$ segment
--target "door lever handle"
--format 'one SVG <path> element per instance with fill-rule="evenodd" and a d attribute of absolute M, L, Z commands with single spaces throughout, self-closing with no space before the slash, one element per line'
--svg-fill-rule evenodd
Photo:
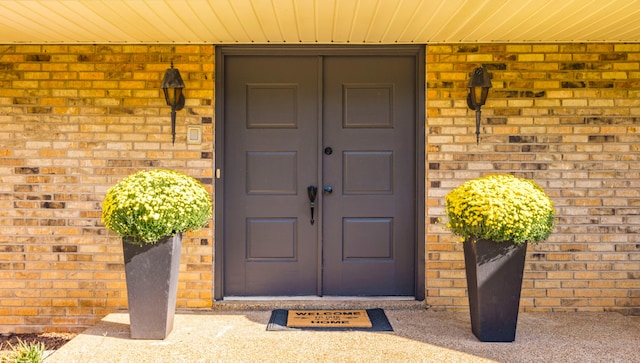
<path fill-rule="evenodd" d="M 318 188 L 313 185 L 311 185 L 307 187 L 308 196 L 310 204 L 310 208 L 311 218 L 310 222 L 312 226 L 315 222 L 314 217 L 314 211 Z"/>

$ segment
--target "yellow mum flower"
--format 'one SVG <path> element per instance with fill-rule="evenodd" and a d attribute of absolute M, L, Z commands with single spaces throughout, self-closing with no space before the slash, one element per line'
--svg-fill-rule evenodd
<path fill-rule="evenodd" d="M 510 241 L 517 244 L 527 241 L 536 242 L 546 239 L 554 228 L 554 218 L 555 212 L 552 202 L 543 189 L 532 181 L 510 175 L 491 175 L 467 181 L 450 192 L 445 198 L 448 221 L 447 228 L 464 240 L 473 237 L 501 242 Z"/>
<path fill-rule="evenodd" d="M 159 170 L 143 171 L 128 176 L 109 189 L 102 204 L 102 221 L 106 227 L 124 237 L 131 237 L 136 244 L 153 243 L 163 237 L 175 234 L 199 229 L 206 225 L 212 216 L 212 204 L 210 195 L 198 180 L 176 171 L 157 169 Z"/>

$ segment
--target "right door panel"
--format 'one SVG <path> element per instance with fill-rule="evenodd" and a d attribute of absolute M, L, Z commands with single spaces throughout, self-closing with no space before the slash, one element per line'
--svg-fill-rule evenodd
<path fill-rule="evenodd" d="M 415 276 L 415 153 L 416 71 L 415 56 L 336 56 L 325 58 L 323 68 L 323 144 L 332 149 L 333 153 L 323 155 L 323 184 L 333 189 L 332 193 L 323 194 L 323 279 L 323 295 L 414 296 Z"/>

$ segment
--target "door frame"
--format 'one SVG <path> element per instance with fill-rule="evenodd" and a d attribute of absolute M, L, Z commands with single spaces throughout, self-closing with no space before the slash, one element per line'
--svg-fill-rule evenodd
<path fill-rule="evenodd" d="M 424 45 L 402 45 L 356 46 L 352 45 L 338 46 L 309 46 L 301 45 L 259 46 L 215 46 L 215 81 L 214 85 L 215 105 L 215 128 L 214 201 L 214 240 L 212 244 L 214 256 L 214 285 L 213 300 L 223 300 L 224 283 L 224 159 L 226 148 L 224 137 L 225 132 L 224 107 L 224 64 L 227 56 L 240 55 L 252 56 L 257 55 L 302 55 L 313 56 L 336 55 L 410 55 L 415 57 L 416 61 L 415 103 L 416 107 L 414 127 L 415 131 L 415 191 L 416 199 L 414 204 L 416 220 L 415 225 L 416 240 L 414 244 L 415 282 L 414 290 L 416 300 L 424 300 L 425 296 L 425 183 L 425 112 L 426 108 L 425 91 L 425 71 L 426 65 Z"/>

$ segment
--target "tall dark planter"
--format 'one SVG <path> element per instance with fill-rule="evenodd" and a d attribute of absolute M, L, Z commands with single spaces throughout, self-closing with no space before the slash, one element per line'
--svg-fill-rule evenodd
<path fill-rule="evenodd" d="M 138 339 L 153 339 L 158 340 L 165 339 L 172 330 L 173 326 L 176 303 L 179 267 L 180 261 L 182 234 L 162 238 L 155 244 L 150 244 L 139 246 L 128 243 L 123 238 L 123 245 L 130 320 L 131 338 Z"/>
<path fill-rule="evenodd" d="M 464 242 L 464 251 L 472 331 L 479 340 L 485 342 L 513 342 L 515 338 L 524 266 L 527 244 L 515 245 L 509 242 L 499 243 L 480 239 L 475 242 L 471 239 Z"/>

